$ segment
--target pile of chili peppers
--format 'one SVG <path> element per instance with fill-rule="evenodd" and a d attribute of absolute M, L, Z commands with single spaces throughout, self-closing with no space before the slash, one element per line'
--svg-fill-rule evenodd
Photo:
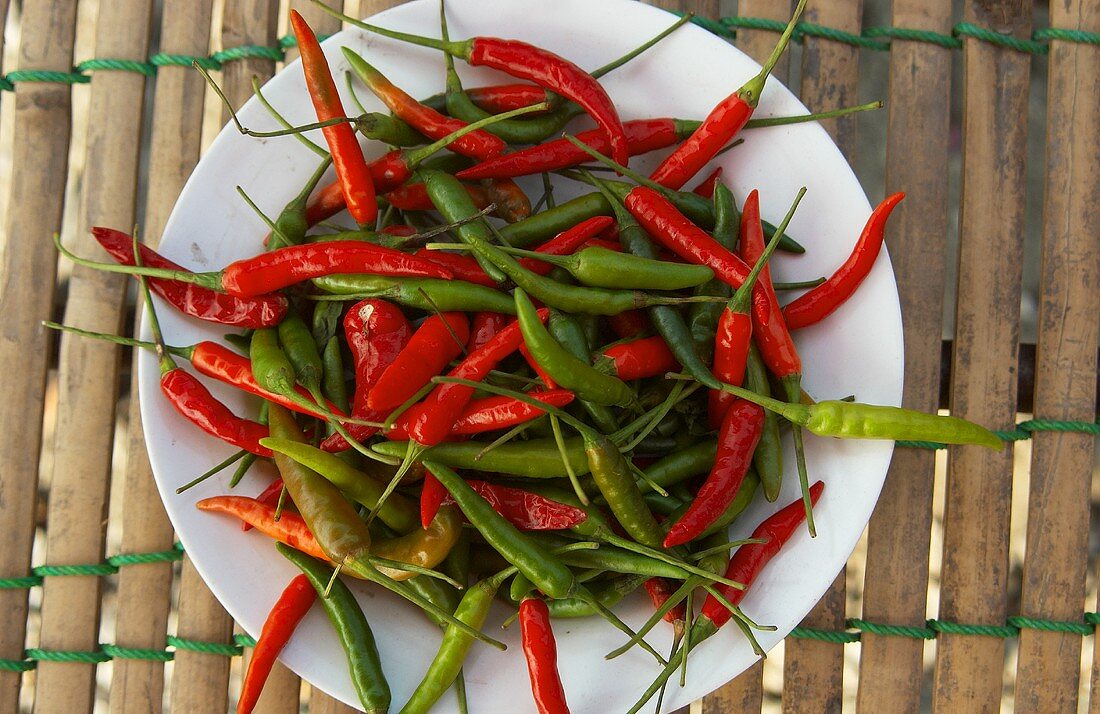
<path fill-rule="evenodd" d="M 754 622 L 738 607 L 749 587 L 804 520 L 813 534 L 812 508 L 824 489 L 802 457 L 803 430 L 820 437 L 930 440 L 1001 447 L 996 435 L 963 420 L 841 400 L 813 402 L 799 388 L 803 368 L 791 333 L 824 320 L 857 290 L 881 251 L 887 219 L 903 195 L 890 196 L 872 213 L 849 258 L 833 275 L 808 285 L 776 283 L 767 265 L 774 250 L 802 251 L 785 232 L 803 192 L 777 226 L 763 220 L 756 190 L 737 202 L 719 173 L 700 173 L 748 127 L 803 121 L 811 117 L 751 119 L 768 74 L 788 40 L 802 3 L 766 66 L 701 119 L 643 118 L 624 121 L 598 80 L 682 25 L 683 19 L 629 55 L 593 72 L 528 43 L 490 37 L 450 40 L 441 11 L 442 40 L 409 35 L 341 18 L 370 32 L 441 50 L 446 58 L 446 92 L 419 102 L 360 56 L 343 48 L 356 79 L 392 111 L 349 117 L 316 36 L 296 12 L 290 16 L 318 124 L 256 135 L 293 135 L 316 150 L 318 169 L 270 226 L 265 252 L 212 273 L 192 273 L 114 229 L 92 231 L 115 264 L 68 256 L 84 265 L 138 275 L 150 313 L 154 342 L 83 333 L 156 351 L 164 395 L 187 421 L 240 450 L 196 481 L 238 464 L 226 486 L 233 489 L 256 460 L 273 461 L 280 475 L 256 497 L 235 493 L 203 499 L 198 508 L 230 516 L 279 543 L 279 551 L 301 570 L 272 607 L 244 680 L 238 712 L 252 711 L 271 665 L 305 614 L 319 598 L 347 652 L 350 677 L 367 712 L 388 712 L 391 696 L 369 623 L 340 575 L 370 581 L 416 604 L 444 631 L 439 650 L 403 712 L 426 712 L 452 687 L 464 697 L 462 662 L 475 643 L 504 647 L 482 630 L 493 601 L 515 605 L 538 711 L 569 711 L 556 664 L 553 619 L 599 615 L 624 632 L 625 644 L 609 657 L 641 645 L 664 670 L 632 712 L 660 690 L 693 646 L 732 620 L 755 645 Z M 795 438 L 803 497 L 757 525 L 751 539 L 730 543 L 726 530 L 759 491 L 768 502 L 778 499 L 783 472 L 781 438 L 788 427 Z M 225 337 L 243 353 L 209 340 L 190 346 L 166 345 L 148 292 L 187 315 L 244 330 Z M 188 360 L 199 374 L 260 396 L 263 406 L 255 418 L 234 414 L 174 358 Z M 654 602 L 654 617 L 636 632 L 619 620 L 610 608 L 642 585 Z M 454 69 L 454 58 L 497 69 L 518 82 L 465 90 Z M 672 624 L 677 644 L 667 661 L 643 637 L 664 619 Z M 649 177 L 626 166 L 631 156 L 673 149 Z M 589 193 L 555 204 L 551 180 L 585 183 Z M 513 178 L 540 175 L 546 191 L 534 205 Z M 595 128 L 561 137 L 565 123 L 585 114 Z M 300 132 L 321 127 L 327 148 L 312 144 Z M 810 288 L 782 306 L 779 290 Z M 355 228 L 328 221 L 346 209 Z M 320 185 L 331 165 L 336 180 Z"/>

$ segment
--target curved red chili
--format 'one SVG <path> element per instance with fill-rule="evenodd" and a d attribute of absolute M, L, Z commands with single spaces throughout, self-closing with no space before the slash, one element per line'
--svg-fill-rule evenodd
<path fill-rule="evenodd" d="M 269 613 L 254 647 L 241 687 L 241 691 L 236 710 L 237 714 L 248 714 L 253 711 L 269 674 L 279 654 L 295 631 L 297 625 L 308 612 L 317 598 L 317 592 L 303 573 L 293 578 L 281 594 Z"/>
<path fill-rule="evenodd" d="M 406 345 L 380 376 L 368 394 L 367 405 L 373 411 L 384 412 L 395 409 L 411 397 L 433 377 L 437 376 L 447 364 L 461 353 L 468 338 L 469 323 L 464 313 L 451 312 L 429 316 L 411 337 Z"/>
<path fill-rule="evenodd" d="M 354 127 L 347 123 L 340 123 L 321 129 L 329 146 L 334 166 L 349 212 L 359 225 L 373 225 L 377 217 L 377 204 L 373 182 L 356 135 Z M 291 23 L 300 53 L 306 82 L 318 119 L 323 121 L 346 116 L 326 59 L 315 35 L 298 12 L 292 9 L 290 16 Z"/>
<path fill-rule="evenodd" d="M 575 166 L 589 161 L 590 157 L 566 138 L 560 138 L 489 159 L 469 168 L 459 171 L 455 176 L 464 180 L 523 176 L 559 170 Z M 670 118 L 656 118 L 623 122 L 629 155 L 635 156 L 671 146 L 691 132 L 698 123 Z M 575 138 L 600 153 L 607 154 L 611 148 L 606 133 L 599 128 L 577 133 Z"/>
<path fill-rule="evenodd" d="M 180 368 L 176 367 L 162 372 L 160 384 L 162 392 L 175 409 L 182 415 L 205 432 L 239 448 L 263 457 L 272 457 L 271 451 L 259 444 L 260 439 L 270 436 L 266 425 L 236 416 L 223 404 L 217 400 L 197 378 Z"/>
<path fill-rule="evenodd" d="M 675 589 L 671 587 L 667 579 L 659 577 L 654 577 L 645 581 L 644 585 L 655 610 L 659 610 L 674 593 Z M 686 617 L 686 605 L 682 602 L 667 611 L 662 619 L 669 623 L 684 622 Z"/>
<path fill-rule="evenodd" d="M 764 410 L 759 406 L 740 399 L 730 405 L 723 419 L 718 438 L 718 448 L 714 464 L 707 478 L 687 510 L 671 527 L 663 542 L 664 547 L 671 548 L 691 541 L 701 534 L 722 515 L 736 496 L 752 462 L 753 453 L 760 438 L 764 422 Z"/>
<path fill-rule="evenodd" d="M 238 327 L 253 329 L 274 326 L 281 322 L 288 309 L 288 300 L 280 295 L 263 295 L 247 298 L 232 296 L 197 285 L 163 278 L 149 278 L 148 283 L 151 289 L 183 313 L 203 320 Z M 134 266 L 133 243 L 131 236 L 113 229 L 94 226 L 92 233 L 97 242 L 121 265 Z M 187 269 L 162 256 L 152 249 L 141 245 L 141 263 L 146 266 L 183 271 Z"/>
<path fill-rule="evenodd" d="M 723 171 L 723 167 L 719 166 L 697 186 L 691 192 L 708 199 L 712 199 L 717 181 L 721 178 Z"/>
<path fill-rule="evenodd" d="M 750 538 L 766 541 L 761 543 L 750 543 L 740 546 L 731 558 L 724 577 L 745 585 L 744 589 L 736 589 L 720 583 L 715 584 L 716 589 L 734 606 L 740 603 L 763 568 L 782 548 L 805 518 L 806 511 L 800 498 L 766 519 L 753 532 Z M 711 595 L 704 602 L 701 615 L 709 620 L 718 628 L 728 622 L 732 615 L 726 607 Z M 825 485 L 819 480 L 809 488 L 810 500 L 815 506 L 823 491 Z"/>
<path fill-rule="evenodd" d="M 521 602 L 519 612 L 522 645 L 527 664 L 531 682 L 533 698 L 540 714 L 568 714 L 569 710 L 566 701 L 564 690 L 557 667 L 557 648 L 551 625 L 549 610 L 545 602 L 538 598 L 528 597 Z"/>
<path fill-rule="evenodd" d="M 437 385 L 423 402 L 424 409 L 410 425 L 409 434 L 419 444 L 430 446 L 437 444 L 450 434 L 455 422 L 473 395 L 474 389 L 464 385 L 452 383 L 445 383 Z M 517 350 L 524 339 L 518 323 L 514 321 L 499 332 L 488 342 L 477 350 L 470 353 L 449 373 L 450 377 L 480 382 L 502 360 Z M 538 311 L 539 317 L 544 323 L 549 316 L 549 309 L 543 308 Z"/>
<path fill-rule="evenodd" d="M 422 182 L 406 182 L 394 189 L 385 193 L 382 197 L 395 208 L 405 211 L 434 211 L 435 207 L 428 195 L 425 186 Z M 466 185 L 465 188 L 479 210 L 483 210 L 492 202 L 485 190 L 477 186 Z"/>
<path fill-rule="evenodd" d="M 799 329 L 816 323 L 828 316 L 852 295 L 869 273 L 877 259 L 883 243 L 886 222 L 893 210 L 904 197 L 905 193 L 895 193 L 884 200 L 874 211 L 865 226 L 851 254 L 838 270 L 823 283 L 798 298 L 784 308 L 782 312 L 789 330 Z"/>
<path fill-rule="evenodd" d="M 498 332 L 512 320 L 510 316 L 494 312 L 482 311 L 474 314 L 471 322 L 470 339 L 466 346 L 467 351 L 471 352 L 477 349 L 487 342 Z"/>

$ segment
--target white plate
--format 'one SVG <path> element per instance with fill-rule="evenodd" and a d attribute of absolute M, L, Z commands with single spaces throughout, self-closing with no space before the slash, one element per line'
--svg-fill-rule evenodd
<path fill-rule="evenodd" d="M 145 352 L 139 358 L 141 406 L 149 454 L 167 511 L 190 557 L 218 599 L 248 632 L 257 636 L 269 608 L 295 571 L 257 531 L 246 534 L 229 518 L 197 512 L 196 500 L 225 492 L 224 475 L 177 496 L 173 490 L 233 451 L 184 423 L 159 395 L 155 360 Z M 764 216 L 777 222 L 802 184 L 810 189 L 789 231 L 809 249 L 805 257 L 777 256 L 775 271 L 786 280 L 806 279 L 829 273 L 846 257 L 871 209 L 856 178 L 826 133 L 816 124 L 747 132 L 745 144 L 722 157 L 726 178 L 740 200 L 754 187 L 761 189 Z M 292 138 L 260 140 L 241 136 L 231 126 L 222 132 L 188 181 L 163 235 L 163 253 L 195 270 L 211 270 L 259 251 L 265 228 L 233 191 L 239 183 L 273 216 L 296 192 L 316 166 L 316 158 Z M 891 443 L 830 441 L 810 437 L 807 457 L 813 475 L 829 485 L 816 511 L 819 536 L 813 541 L 801 530 L 762 575 L 742 605 L 750 617 L 779 629 L 759 636 L 766 649 L 775 645 L 811 609 L 846 561 L 873 510 L 891 455 Z M 902 382 L 902 343 L 899 305 L 889 260 L 884 253 L 855 298 L 822 324 L 798 333 L 807 390 L 822 398 L 855 394 L 866 403 L 899 404 Z M 555 51 L 588 68 L 598 67 L 659 32 L 674 19 L 667 12 L 630 0 L 448 0 L 452 37 L 495 35 L 523 39 Z M 690 24 L 603 81 L 625 119 L 664 116 L 697 118 L 757 70 L 757 65 L 725 41 Z M 638 649 L 609 663 L 602 656 L 623 641 L 621 635 L 599 620 L 557 622 L 560 668 L 573 712 L 625 712 L 658 671 L 654 661 Z M 357 583 L 354 587 L 375 632 L 397 710 L 418 683 L 439 644 L 440 632 L 408 604 Z M 464 668 L 471 712 L 534 711 L 516 627 L 500 632 L 503 608 L 490 617 L 488 629 L 511 645 L 506 653 L 476 644 Z M 442 56 L 353 30 L 324 43 L 341 87 L 346 64 L 338 47 L 353 47 L 412 95 L 423 97 L 443 89 Z M 283 654 L 283 661 L 306 680 L 350 704 L 356 703 L 342 650 L 320 607 L 313 609 Z M 671 711 L 714 690 L 748 667 L 756 659 L 736 628 L 730 627 L 698 648 L 685 688 L 670 687 L 663 706 Z M 296 124 L 314 120 L 297 61 L 266 85 L 266 96 Z M 399 6 L 374 17 L 377 24 L 438 37 L 436 2 L 425 0 Z M 170 342 L 181 345 L 221 337 L 215 326 L 179 316 L 161 303 L 160 313 Z M 739 537 L 798 493 L 789 442 L 784 489 L 778 505 L 756 500 L 732 532 Z M 779 82 L 769 81 L 757 116 L 803 113 L 804 107 Z M 634 596 L 617 609 L 628 623 L 639 626 L 652 610 L 644 596 Z M 254 100 L 240 113 L 244 123 L 257 129 L 276 126 Z M 272 476 L 255 468 L 237 492 L 256 495 Z M 214 391 L 239 413 L 254 409 L 254 402 L 215 386 Z M 470 87 L 502 79 L 500 75 L 461 66 Z M 659 651 L 669 650 L 670 628 L 661 625 L 649 639 Z M 448 693 L 434 711 L 455 711 L 455 698 Z M 652 169 L 656 156 L 635 159 L 637 168 Z M 578 192 L 574 185 L 562 184 L 559 196 Z"/>

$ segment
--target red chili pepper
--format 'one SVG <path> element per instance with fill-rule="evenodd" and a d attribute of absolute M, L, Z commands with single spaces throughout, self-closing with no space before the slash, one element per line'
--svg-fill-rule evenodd
<path fill-rule="evenodd" d="M 415 256 L 424 260 L 430 262 L 450 271 L 455 279 L 490 287 L 498 287 L 498 283 L 491 278 L 481 267 L 477 260 L 471 256 L 452 252 L 422 248 L 414 252 Z"/>
<path fill-rule="evenodd" d="M 346 122 L 322 128 L 331 153 L 336 173 L 349 211 L 356 222 L 362 225 L 373 225 L 377 217 L 377 206 L 374 185 L 353 126 Z M 300 53 L 306 82 L 318 119 L 323 121 L 346 116 L 326 59 L 315 35 L 306 22 L 297 11 L 291 10 L 291 23 Z"/>
<path fill-rule="evenodd" d="M 238 417 L 214 397 L 204 385 L 193 375 L 175 366 L 162 367 L 160 386 L 162 392 L 177 411 L 204 431 L 230 444 L 260 456 L 272 457 L 271 451 L 259 444 L 259 440 L 270 435 L 266 426 L 250 420 Z"/>
<path fill-rule="evenodd" d="M 741 130 L 751 117 L 758 103 L 767 78 L 786 46 L 796 23 L 805 7 L 806 0 L 800 0 L 785 30 L 768 60 L 758 74 L 716 105 L 695 131 L 671 154 L 666 158 L 650 176 L 652 180 L 668 188 L 679 189 L 722 149 Z"/>
<path fill-rule="evenodd" d="M 716 182 L 721 178 L 723 171 L 723 167 L 719 166 L 706 178 L 691 191 L 694 193 L 708 199 L 712 199 L 713 197 Z"/>
<path fill-rule="evenodd" d="M 474 314 L 471 324 L 470 333 L 470 338 L 466 346 L 467 352 L 472 352 L 486 343 L 498 332 L 511 321 L 511 317 L 501 313 L 482 311 Z"/>
<path fill-rule="evenodd" d="M 423 402 L 424 409 L 410 425 L 409 434 L 415 441 L 425 446 L 431 446 L 440 442 L 448 435 L 462 411 L 472 397 L 475 390 L 468 386 L 452 383 L 444 383 L 437 385 Z M 450 377 L 479 382 L 504 359 L 516 351 L 524 341 L 518 322 L 513 321 L 479 349 L 468 354 L 466 358 L 449 373 Z M 544 322 L 549 318 L 549 309 L 543 308 L 538 311 L 539 318 Z"/>
<path fill-rule="evenodd" d="M 767 518 L 752 533 L 751 538 L 765 540 L 765 543 L 751 543 L 743 545 L 733 554 L 724 576 L 744 585 L 743 591 L 716 582 L 715 587 L 734 607 L 740 603 L 761 571 L 780 550 L 805 518 L 806 513 L 801 498 Z M 730 611 L 712 596 L 707 597 L 700 615 L 710 620 L 718 629 L 732 617 Z M 809 488 L 811 502 L 815 505 L 823 492 L 824 484 L 820 480 Z"/>
<path fill-rule="evenodd" d="M 397 250 L 361 241 L 332 241 L 289 246 L 232 263 L 222 271 L 222 285 L 229 294 L 241 296 L 253 296 L 272 292 L 313 278 L 340 273 L 370 273 L 384 275 L 449 279 L 453 276 L 446 269 Z"/>
<path fill-rule="evenodd" d="M 465 91 L 468 97 L 478 106 L 487 112 L 496 114 L 538 104 L 547 100 L 547 95 L 545 90 L 532 84 L 517 84 L 498 85 L 467 89 Z"/>
<path fill-rule="evenodd" d="M 275 519 L 275 506 L 265 504 L 248 497 L 223 495 L 204 499 L 195 504 L 199 510 L 223 513 L 234 516 L 248 523 L 262 533 L 293 548 L 319 559 L 327 561 L 327 556 L 311 533 L 302 516 L 296 513 L 284 511 Z"/>
<path fill-rule="evenodd" d="M 281 478 L 277 478 L 256 497 L 256 501 L 276 508 L 284 486 Z M 242 521 L 241 525 L 242 531 L 246 532 L 252 529 L 252 525 L 246 522 Z M 290 506 L 292 505 L 288 499 L 285 505 Z"/>
<path fill-rule="evenodd" d="M 565 530 L 584 522 L 588 515 L 581 509 L 519 488 L 509 487 L 477 480 L 467 481 L 471 488 L 488 501 L 493 508 L 521 530 Z M 449 497 L 443 501 L 445 505 L 453 500 Z"/>
<path fill-rule="evenodd" d="M 421 103 L 398 87 L 359 55 L 346 48 L 344 53 L 356 74 L 379 99 L 399 118 L 430 139 L 437 140 L 467 126 L 467 122 L 447 116 Z M 483 130 L 476 130 L 451 144 L 450 149 L 456 153 L 482 160 L 501 154 L 507 146 L 503 140 Z"/>
<path fill-rule="evenodd" d="M 425 470 L 419 504 L 422 527 L 427 530 L 449 494 L 446 489 L 430 471 Z"/>
<path fill-rule="evenodd" d="M 384 199 L 396 208 L 405 211 L 434 211 L 435 207 L 427 193 L 425 186 L 421 181 L 413 183 L 405 183 L 383 195 Z M 465 185 L 466 190 L 479 210 L 483 210 L 492 202 L 485 190 L 477 186 Z"/>
<path fill-rule="evenodd" d="M 306 212 L 307 224 L 313 226 L 339 213 L 345 209 L 347 204 L 339 181 L 335 181 L 322 187 L 312 196 L 307 205 Z"/>
<path fill-rule="evenodd" d="M 636 186 L 625 199 L 626 207 L 648 233 L 667 248 L 685 260 L 709 267 L 714 271 L 716 278 L 737 289 L 745 280 L 750 272 L 749 266 L 678 211 L 674 205 L 658 192 L 645 186 Z M 770 319 L 771 310 L 765 292 L 758 285 L 754 292 L 754 313 L 764 321 Z"/>
<path fill-rule="evenodd" d="M 411 397 L 433 377 L 438 375 L 447 364 L 461 353 L 468 337 L 469 322 L 463 313 L 451 312 L 429 316 L 412 336 L 408 343 L 381 375 L 368 394 L 367 405 L 371 410 L 381 412 L 395 409 Z"/>
<path fill-rule="evenodd" d="M 389 414 L 370 409 L 368 405 L 368 394 L 385 370 L 396 358 L 407 344 L 412 334 L 412 329 L 401 310 L 391 303 L 378 299 L 367 299 L 357 303 L 350 308 L 343 320 L 344 334 L 353 358 L 355 378 L 355 389 L 352 401 L 352 415 L 369 421 L 381 421 Z M 321 449 L 335 453 L 350 448 L 350 444 L 339 434 L 332 434 L 322 442 Z M 372 436 L 378 429 L 364 425 L 350 424 L 347 428 L 354 438 L 361 440 Z"/>
<path fill-rule="evenodd" d="M 235 297 L 197 285 L 164 278 L 149 278 L 148 282 L 151 289 L 183 313 L 204 320 L 237 327 L 255 329 L 274 326 L 281 322 L 288 309 L 288 300 L 280 295 L 262 295 L 250 298 Z M 134 266 L 133 242 L 130 236 L 116 230 L 94 226 L 92 233 L 96 240 L 120 265 Z M 141 245 L 141 263 L 146 266 L 183 271 L 187 269 L 162 256 L 150 248 Z"/>
<path fill-rule="evenodd" d="M 659 610 L 673 594 L 675 590 L 665 578 L 654 577 L 645 581 L 644 585 L 655 610 Z M 670 623 L 684 622 L 686 617 L 686 609 L 685 604 L 681 602 L 669 610 L 662 619 Z"/>
<path fill-rule="evenodd" d="M 782 312 L 789 330 L 799 329 L 816 323 L 828 316 L 852 295 L 872 268 L 882 247 L 886 222 L 893 210 L 904 197 L 905 193 L 895 193 L 887 198 L 875 209 L 864 228 L 851 254 L 838 270 L 823 283 L 798 298 L 784 308 Z"/>
<path fill-rule="evenodd" d="M 752 456 L 762 432 L 764 421 L 764 410 L 757 405 L 738 399 L 727 410 L 719 431 L 717 455 L 712 469 L 688 509 L 670 529 L 663 543 L 664 547 L 669 548 L 689 542 L 705 531 L 725 510 L 736 496 L 752 462 Z"/>
<path fill-rule="evenodd" d="M 526 659 L 531 682 L 533 698 L 540 714 L 568 714 L 569 710 L 557 666 L 557 648 L 550 621 L 549 609 L 544 601 L 533 596 L 522 599 L 519 610 L 522 646 Z"/>
<path fill-rule="evenodd" d="M 613 373 L 621 379 L 626 381 L 665 374 L 670 371 L 678 370 L 680 366 L 663 338 L 659 335 L 615 344 L 603 350 L 601 355 L 611 361 Z"/>
<path fill-rule="evenodd" d="M 450 433 L 456 435 L 469 435 L 509 428 L 528 421 L 545 413 L 545 410 L 510 397 L 492 396 L 470 402 L 456 421 Z M 575 396 L 572 391 L 561 389 L 551 389 L 526 393 L 529 397 L 555 407 L 564 407 L 573 401 Z"/>
<path fill-rule="evenodd" d="M 298 624 L 311 608 L 317 597 L 316 591 L 304 574 L 299 574 L 292 579 L 269 612 L 255 646 L 241 687 L 241 691 L 236 710 L 237 714 L 251 714 L 258 700 L 264 685 L 279 654 L 293 634 Z"/>
<path fill-rule="evenodd" d="M 620 339 L 627 339 L 636 337 L 650 331 L 651 323 L 647 314 L 641 310 L 629 310 L 615 315 L 607 316 L 607 323 Z"/>
<path fill-rule="evenodd" d="M 591 157 L 566 139 L 560 138 L 486 160 L 472 167 L 460 171 L 455 175 L 462 180 L 524 176 L 560 170 L 588 162 Z M 657 118 L 623 122 L 629 155 L 635 156 L 665 148 L 688 136 L 699 123 L 670 118 Z M 577 133 L 575 138 L 600 153 L 607 154 L 611 148 L 605 132 L 599 128 Z"/>
<path fill-rule="evenodd" d="M 476 37 L 461 41 L 449 41 L 424 37 L 378 27 L 333 13 L 357 26 L 387 37 L 437 49 L 463 59 L 472 66 L 487 66 L 501 71 L 513 77 L 529 81 L 574 102 L 583 108 L 608 136 L 612 156 L 618 163 L 626 164 L 629 157 L 624 129 L 613 102 L 597 80 L 574 63 L 554 53 L 522 41 L 490 37 Z"/>

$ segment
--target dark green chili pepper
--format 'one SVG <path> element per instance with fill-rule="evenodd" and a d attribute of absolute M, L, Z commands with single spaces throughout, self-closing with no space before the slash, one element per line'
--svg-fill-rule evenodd
<path fill-rule="evenodd" d="M 336 454 L 329 453 L 295 439 L 269 437 L 261 441 L 266 447 L 319 475 L 338 488 L 354 501 L 370 509 L 374 509 L 389 480 L 380 480 L 349 465 Z M 414 502 L 398 493 L 392 493 L 378 510 L 378 517 L 389 526 L 401 534 L 409 533 L 420 528 L 419 508 Z"/>
<path fill-rule="evenodd" d="M 507 474 L 534 479 L 560 478 L 567 476 L 560 451 L 553 439 L 535 439 L 522 442 L 509 442 L 496 447 L 479 458 L 488 443 L 475 441 L 455 442 L 443 442 L 423 452 L 422 457 L 455 468 Z M 589 469 L 581 438 L 565 439 L 566 449 L 570 464 L 578 475 L 586 474 Z M 371 446 L 377 453 L 400 458 L 408 453 L 408 442 L 394 442 L 384 441 Z"/>
<path fill-rule="evenodd" d="M 347 657 L 350 675 L 359 699 L 368 714 L 381 714 L 388 712 L 391 698 L 389 686 L 386 680 L 373 634 L 367 621 L 353 594 L 339 578 L 332 578 L 332 570 L 315 559 L 280 543 L 277 547 L 280 553 L 300 569 L 306 576 L 319 595 L 322 604 L 339 637 Z"/>
<path fill-rule="evenodd" d="M 710 365 L 713 361 L 714 344 L 718 321 L 725 306 L 721 304 L 709 303 L 699 303 L 690 305 L 688 323 L 696 351 L 704 362 Z M 713 235 L 716 241 L 728 250 L 733 251 L 737 240 L 739 226 L 738 213 L 732 193 L 721 181 L 716 181 L 713 198 L 715 214 L 715 224 Z M 698 287 L 693 294 L 719 297 L 732 297 L 732 290 L 724 281 L 714 279 Z"/>
<path fill-rule="evenodd" d="M 616 377 L 599 372 L 590 365 L 574 356 L 559 344 L 543 325 L 534 306 L 521 289 L 517 288 L 514 295 L 517 316 L 524 341 L 534 360 L 559 385 L 574 392 L 579 399 L 607 406 L 613 405 L 628 406 L 636 403 L 636 397 L 628 385 Z"/>
<path fill-rule="evenodd" d="M 654 306 L 648 311 L 651 321 L 668 346 L 676 360 L 697 380 L 709 387 L 716 389 L 718 382 L 707 365 L 700 357 L 695 348 L 691 332 L 679 311 L 672 306 Z M 614 200 L 607 188 L 607 182 L 595 181 L 596 185 L 607 198 L 612 207 L 619 229 L 619 239 L 626 251 L 633 255 L 651 259 L 656 258 L 657 252 L 649 237 L 633 217 L 618 200 Z"/>
<path fill-rule="evenodd" d="M 708 472 L 714 463 L 717 451 L 717 439 L 709 439 L 668 455 L 645 469 L 646 478 L 638 483 L 643 491 L 652 490 L 652 484 L 667 487 L 681 482 L 693 476 Z"/>
<path fill-rule="evenodd" d="M 274 458 L 288 493 L 325 554 L 335 563 L 342 563 L 355 554 L 366 558 L 372 540 L 369 531 L 356 510 L 340 492 L 337 487 L 311 469 L 276 451 Z M 306 440 L 290 411 L 272 403 L 269 407 L 269 424 L 271 435 L 278 440 L 305 444 Z"/>
<path fill-rule="evenodd" d="M 546 325 L 553 338 L 565 349 L 575 357 L 585 363 L 590 363 L 592 343 L 587 339 L 582 326 L 576 317 L 553 309 Z M 606 434 L 612 433 L 619 428 L 615 416 L 609 407 L 582 399 L 581 404 L 599 430 Z M 588 321 L 595 326 L 596 320 Z"/>
<path fill-rule="evenodd" d="M 269 239 L 267 249 L 272 250 L 283 246 L 302 243 L 310 226 L 306 216 L 308 199 L 331 164 L 332 160 L 330 156 L 322 161 L 299 194 L 288 203 L 277 218 L 274 224 L 275 229 Z"/>
<path fill-rule="evenodd" d="M 502 227 L 500 231 L 505 242 L 514 247 L 525 248 L 547 241 L 562 231 L 590 218 L 601 215 L 611 215 L 611 206 L 600 193 L 594 192 L 577 197 L 517 222 Z"/>
<path fill-rule="evenodd" d="M 753 464 L 760 478 L 766 500 L 773 502 L 778 498 L 782 482 L 783 466 L 783 450 L 779 427 L 779 420 L 775 413 L 765 409 L 764 423 L 758 443 L 753 455 Z M 754 392 L 766 397 L 771 397 L 771 389 L 766 367 L 755 344 L 750 344 L 744 380 L 744 386 Z"/>
<path fill-rule="evenodd" d="M 662 540 L 661 528 L 645 503 L 627 460 L 609 438 L 600 434 L 585 434 L 585 448 L 592 476 L 617 520 L 631 537 L 650 548 L 660 548 Z"/>
<path fill-rule="evenodd" d="M 644 576 L 629 575 L 615 578 L 596 584 L 589 588 L 594 600 L 605 608 L 612 608 L 628 595 L 639 587 L 648 578 Z M 562 599 L 551 600 L 547 602 L 551 616 L 559 619 L 587 617 L 599 614 L 599 610 L 592 604 L 592 600 L 584 600 L 571 597 Z"/>
<path fill-rule="evenodd" d="M 458 280 L 427 279 L 347 274 L 327 276 L 314 279 L 312 284 L 324 291 L 346 299 L 382 298 L 409 307 L 431 312 L 437 309 L 444 312 L 458 311 L 473 312 L 483 311 L 514 314 L 514 303 L 508 294 L 485 286 Z"/>
<path fill-rule="evenodd" d="M 463 631 L 450 624 L 444 633 L 442 643 L 424 677 L 402 710 L 403 714 L 415 714 L 427 712 L 443 695 L 459 674 L 474 639 Z M 515 571 L 508 569 L 488 579 L 484 579 L 467 589 L 454 612 L 455 618 L 473 628 L 478 629 L 483 626 L 497 591 L 501 585 Z"/>
<path fill-rule="evenodd" d="M 494 510 L 490 504 L 467 484 L 458 474 L 442 464 L 425 461 L 425 466 L 449 492 L 468 519 L 489 543 L 543 592 L 553 598 L 566 597 L 573 593 L 574 581 L 571 571 Z"/>
<path fill-rule="evenodd" d="M 312 334 L 317 345 L 327 345 L 331 338 L 340 334 L 343 307 L 340 303 L 328 302 L 318 302 L 314 304 L 312 318 Z"/>

